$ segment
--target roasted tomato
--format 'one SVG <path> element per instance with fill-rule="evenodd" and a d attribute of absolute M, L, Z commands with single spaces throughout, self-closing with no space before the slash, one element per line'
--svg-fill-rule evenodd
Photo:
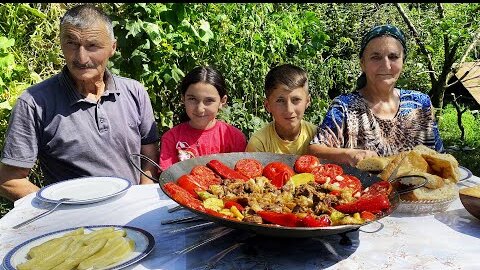
<path fill-rule="evenodd" d="M 286 164 L 282 162 L 271 162 L 264 167 L 263 172 L 262 174 L 272 182 L 272 184 L 279 188 L 283 186 L 290 178 L 292 176 L 295 174 L 292 168 Z"/>
<path fill-rule="evenodd" d="M 221 177 L 218 175 L 216 173 L 206 166 L 202 165 L 198 165 L 194 167 L 193 167 L 190 173 L 192 175 L 196 177 L 196 178 L 200 178 L 205 182 L 207 182 L 208 186 L 215 184 L 220 184 L 221 182 Z"/>
<path fill-rule="evenodd" d="M 224 203 L 224 208 L 229 209 L 233 206 L 235 206 L 241 213 L 244 209 L 244 207 L 238 203 L 234 201 L 228 201 Z"/>
<path fill-rule="evenodd" d="M 362 211 L 360 214 L 361 218 L 366 221 L 372 221 L 376 219 L 376 216 L 372 213 L 368 211 Z"/>
<path fill-rule="evenodd" d="M 362 185 L 360 180 L 356 177 L 352 175 L 342 174 L 344 175 L 338 175 L 332 179 L 331 179 L 330 183 L 334 185 L 338 185 L 339 188 L 342 189 L 348 188 L 352 190 L 352 194 L 354 194 L 357 192 L 362 190 Z"/>
<path fill-rule="evenodd" d="M 254 159 L 251 159 L 248 158 L 244 159 L 239 159 L 235 165 L 235 170 L 241 173 L 249 178 L 254 178 L 260 176 L 262 176 L 263 166 L 260 162 Z"/>
<path fill-rule="evenodd" d="M 365 195 L 369 195 L 384 194 L 388 196 L 391 192 L 393 188 L 390 182 L 386 181 L 378 181 L 367 188 L 362 192 L 362 196 Z"/>
<path fill-rule="evenodd" d="M 320 161 L 316 156 L 310 155 L 302 155 L 295 161 L 294 168 L 297 173 L 310 173 L 316 167 L 320 165 Z"/>
<path fill-rule="evenodd" d="M 334 179 L 337 175 L 341 175 L 343 174 L 343 170 L 341 166 L 334 164 L 321 164 L 313 169 L 311 172 L 315 177 L 315 181 L 318 183 L 323 184 L 329 179 L 327 178 Z"/>

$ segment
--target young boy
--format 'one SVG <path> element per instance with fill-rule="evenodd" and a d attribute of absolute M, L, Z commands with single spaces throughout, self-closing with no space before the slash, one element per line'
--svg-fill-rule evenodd
<path fill-rule="evenodd" d="M 308 90 L 308 84 L 307 75 L 305 71 L 299 67 L 289 64 L 284 64 L 271 69 L 266 76 L 265 81 L 265 90 L 266 98 L 264 103 L 267 110 L 272 115 L 273 121 L 254 133 L 247 144 L 246 152 L 267 152 L 302 155 L 306 154 L 307 148 L 316 131 L 316 125 L 303 120 L 303 116 L 306 109 L 310 104 L 310 96 Z"/>

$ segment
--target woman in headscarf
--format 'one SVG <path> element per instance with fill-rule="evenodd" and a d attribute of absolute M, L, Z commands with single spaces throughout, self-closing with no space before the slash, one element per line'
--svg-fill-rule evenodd
<path fill-rule="evenodd" d="M 362 73 L 357 82 L 357 88 L 351 93 L 339 95 L 333 100 L 323 121 L 317 129 L 317 133 L 309 145 L 309 153 L 335 162 L 353 165 L 364 158 L 374 156 L 387 156 L 410 150 L 417 145 L 423 144 L 439 152 L 443 152 L 443 145 L 432 110 L 431 100 L 428 95 L 418 91 L 396 88 L 396 84 L 402 70 L 407 51 L 405 36 L 401 30 L 391 25 L 381 25 L 373 28 L 363 36 L 359 54 Z"/>

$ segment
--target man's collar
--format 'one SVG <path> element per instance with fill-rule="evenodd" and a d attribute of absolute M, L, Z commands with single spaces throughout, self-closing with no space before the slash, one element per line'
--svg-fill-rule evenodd
<path fill-rule="evenodd" d="M 75 87 L 75 83 L 66 65 L 62 69 L 60 76 L 61 82 L 66 86 L 70 105 L 72 105 L 78 102 L 83 101 L 91 103 L 91 101 L 86 99 Z M 112 94 L 119 94 L 120 92 L 116 86 L 112 73 L 107 69 L 104 71 L 105 90 L 101 97 L 106 96 Z"/>

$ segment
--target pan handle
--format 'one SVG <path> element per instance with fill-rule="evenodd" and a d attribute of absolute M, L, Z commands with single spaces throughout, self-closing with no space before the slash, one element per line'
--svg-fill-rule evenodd
<path fill-rule="evenodd" d="M 134 162 L 133 158 L 135 157 L 139 157 L 139 158 L 147 161 L 155 166 L 159 171 L 160 172 L 162 171 L 159 165 L 154 161 L 148 157 L 144 155 L 140 154 L 132 153 L 133 154 L 129 154 L 129 161 L 132 166 L 139 171 L 145 176 L 151 180 L 157 183 L 159 182 L 159 179 L 156 179 L 148 175 Z"/>
<path fill-rule="evenodd" d="M 397 192 L 399 195 L 407 193 L 412 191 L 416 189 L 424 186 L 428 181 L 426 177 L 421 175 L 405 175 L 403 176 L 397 177 L 391 180 L 390 183 L 392 183 L 403 179 L 416 178 L 422 178 L 423 180 L 423 182 L 417 185 L 414 185 L 404 189 L 397 190 Z"/>

